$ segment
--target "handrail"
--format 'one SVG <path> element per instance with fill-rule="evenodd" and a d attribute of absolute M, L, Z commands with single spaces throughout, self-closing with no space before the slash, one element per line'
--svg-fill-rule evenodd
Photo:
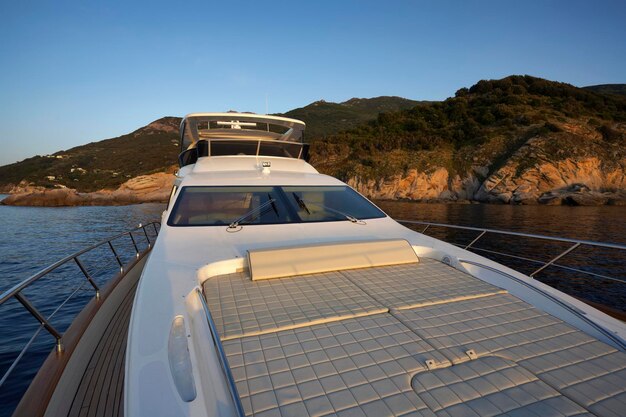
<path fill-rule="evenodd" d="M 468 230 L 498 234 L 514 236 L 534 238 L 538 239 L 574 243 L 578 243 L 582 245 L 586 245 L 617 249 L 626 250 L 626 245 L 613 243 L 609 243 L 585 240 L 579 240 L 575 239 L 549 236 L 517 232 L 494 229 L 490 229 L 473 227 L 430 222 L 407 220 L 403 220 L 393 219 L 397 222 L 401 223 L 427 225 L 427 228 L 431 226 Z"/>
<path fill-rule="evenodd" d="M 227 382 L 228 388 L 235 407 L 236 412 L 238 417 L 245 417 L 245 413 L 238 392 L 235 381 L 230 368 L 223 346 L 220 341 L 216 326 L 213 320 L 209 309 L 206 303 L 205 297 L 200 289 L 196 287 L 196 293 L 200 299 L 211 334 L 213 343 L 217 351 L 222 371 Z"/>
<path fill-rule="evenodd" d="M 56 313 L 87 281 L 95 291 L 96 300 L 100 298 L 100 288 L 79 258 L 82 255 L 102 246 L 108 246 L 120 267 L 120 272 L 123 272 L 124 265 L 112 242 L 124 236 L 130 236 L 137 258 L 151 249 L 152 243 L 146 229 L 151 225 L 158 236 L 159 222 L 152 222 L 144 225 L 140 224 L 134 228 L 98 242 L 90 246 L 63 258 L 13 286 L 0 295 L 0 306 L 12 299 L 16 299 L 40 324 L 34 335 L 20 352 L 9 368 L 0 379 L 0 388 L 2 386 L 23 356 L 27 349 L 31 346 L 35 337 L 43 328 L 56 339 L 56 350 L 60 353 L 64 351 L 63 340 L 63 334 L 51 324 L 50 319 Z M 84 276 L 86 280 L 74 291 L 46 318 L 25 296 L 22 291 L 58 268 L 70 262 L 75 262 Z M 142 229 L 147 241 L 147 248 L 141 252 L 132 233 Z"/>
<path fill-rule="evenodd" d="M 108 243 L 121 237 L 126 235 L 130 235 L 133 232 L 142 229 L 146 235 L 150 248 L 151 244 L 145 229 L 147 226 L 154 225 L 156 232 L 156 225 L 160 226 L 160 222 L 152 222 L 145 225 L 140 224 L 135 228 L 118 234 L 98 242 L 90 246 L 63 258 L 14 286 L 0 295 L 0 305 L 16 294 L 34 282 L 71 260 L 98 247 Z"/>
<path fill-rule="evenodd" d="M 526 233 L 474 227 L 410 220 L 395 220 L 402 224 L 413 224 L 426 226 L 421 233 L 423 233 L 431 227 L 439 227 L 455 229 L 475 231 L 480 233 L 466 246 L 454 244 L 467 250 L 471 249 L 488 252 L 490 253 L 541 264 L 539 268 L 528 275 L 533 277 L 550 266 L 570 270 L 588 275 L 619 282 L 626 283 L 626 280 L 616 278 L 558 264 L 557 261 L 581 246 L 588 246 L 621 250 L 626 251 L 626 245 L 621 244 L 592 241 L 541 235 Z M 512 236 L 559 242 L 571 243 L 573 244 L 548 261 L 542 261 L 486 249 L 474 247 L 474 244 L 487 234 L 496 234 L 508 236 Z"/>

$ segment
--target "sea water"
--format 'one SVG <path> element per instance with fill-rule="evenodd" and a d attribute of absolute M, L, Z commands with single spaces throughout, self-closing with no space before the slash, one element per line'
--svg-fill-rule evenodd
<path fill-rule="evenodd" d="M 98 241 L 130 229 L 142 223 L 160 219 L 165 204 L 142 204 L 133 206 L 44 208 L 0 206 L 0 293 L 52 263 Z M 484 205 L 480 204 L 421 204 L 409 202 L 379 201 L 378 205 L 393 218 L 452 224 L 626 244 L 626 208 L 609 206 L 589 207 Z M 538 279 L 576 296 L 605 304 L 626 311 L 626 284 L 555 268 L 551 268 L 537 275 Z M 491 253 L 485 251 L 504 253 L 546 261 L 569 246 L 565 244 L 558 244 L 487 234 L 476 243 L 477 253 L 489 256 L 528 274 L 541 265 Z M 16 301 L 0 306 L 0 378 L 31 335 L 23 329 L 33 332 L 37 325 Z M 43 331 L 5 385 L 0 388 L 0 416 L 9 415 L 44 359 L 54 345 L 54 339 Z M 614 277 L 626 281 L 626 253 L 612 250 L 592 250 L 581 247 L 560 262 L 568 266 Z M 67 279 L 62 270 L 37 289 L 44 294 L 43 299 L 34 299 L 42 303 L 42 310 L 51 311 L 52 306 L 46 304 L 45 300 L 72 290 L 81 276 L 74 271 L 73 280 Z M 77 312 L 93 295 L 93 290 L 86 285 L 55 317 L 56 323 L 62 329 L 66 327 Z M 440 228 L 429 228 L 427 234 L 465 246 L 476 237 L 478 232 L 453 231 Z M 420 232 L 424 226 L 414 226 Z"/>

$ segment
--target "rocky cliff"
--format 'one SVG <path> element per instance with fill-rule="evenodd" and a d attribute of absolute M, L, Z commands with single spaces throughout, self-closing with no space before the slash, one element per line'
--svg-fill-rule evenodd
<path fill-rule="evenodd" d="M 480 82 L 469 89 L 460 89 L 455 97 L 442 102 L 418 106 L 410 110 L 380 115 L 376 121 L 313 144 L 313 162 L 321 171 L 338 176 L 369 197 L 381 199 L 407 199 L 420 201 L 479 202 L 513 204 L 558 204 L 579 205 L 626 204 L 626 99 L 620 96 L 597 94 L 568 85 L 526 76 L 513 76 L 500 80 Z"/>
<path fill-rule="evenodd" d="M 405 199 L 421 201 L 435 201 L 458 202 L 468 201 L 511 204 L 590 205 L 626 205 L 626 149 L 623 142 L 608 143 L 594 130 L 579 125 L 563 124 L 558 126 L 562 133 L 531 137 L 499 167 L 487 160 L 484 166 L 476 165 L 461 173 L 451 172 L 445 167 L 435 166 L 422 170 L 410 168 L 405 172 L 378 179 L 367 179 L 357 176 L 348 177 L 348 183 L 364 194 L 375 199 Z"/>
<path fill-rule="evenodd" d="M 583 205 L 626 205 L 626 160 L 622 160 L 622 167 L 604 170 L 601 161 L 596 158 L 589 158 L 584 160 L 566 160 L 539 164 L 527 170 L 521 176 L 516 174 L 517 166 L 510 164 L 499 170 L 484 181 L 480 181 L 474 172 L 468 173 L 462 177 L 457 174 L 451 176 L 446 168 L 438 168 L 429 172 L 421 172 L 411 168 L 405 176 L 401 174 L 380 180 L 364 180 L 358 177 L 351 177 L 347 183 L 372 199 L 403 199 L 426 202 L 478 202 L 512 204 Z"/>
<path fill-rule="evenodd" d="M 11 195 L 0 202 L 0 204 L 19 206 L 44 206 L 48 207 L 73 206 L 118 205 L 123 205 L 154 202 L 166 202 L 173 186 L 174 176 L 171 172 L 165 172 L 135 177 L 124 183 L 117 190 L 102 190 L 88 193 L 80 192 L 74 189 L 64 188 L 47 189 L 42 187 L 32 186 L 23 183 L 13 189 Z"/>

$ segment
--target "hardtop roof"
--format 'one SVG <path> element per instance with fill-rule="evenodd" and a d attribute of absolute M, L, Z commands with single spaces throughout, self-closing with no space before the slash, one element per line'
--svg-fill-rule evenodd
<path fill-rule="evenodd" d="M 224 113 L 192 113 L 185 116 L 180 125 L 181 144 L 183 150 L 193 147 L 199 139 L 259 139 L 302 142 L 305 123 L 299 120 L 284 117 L 251 113 L 226 112 Z M 283 132 L 271 131 L 270 126 L 276 126 L 287 130 Z M 199 124 L 207 122 L 207 128 L 199 132 Z M 258 129 L 258 125 L 267 125 L 267 130 Z M 210 122 L 215 122 L 219 127 L 210 128 Z M 253 126 L 257 129 L 249 129 Z"/>

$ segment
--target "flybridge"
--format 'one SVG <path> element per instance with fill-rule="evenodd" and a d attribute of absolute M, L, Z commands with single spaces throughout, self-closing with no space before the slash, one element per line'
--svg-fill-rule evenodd
<path fill-rule="evenodd" d="M 301 159 L 308 159 L 308 144 L 303 143 L 304 122 L 288 118 L 250 113 L 243 113 L 230 112 L 226 113 L 195 113 L 187 115 L 182 121 L 180 126 L 181 142 L 181 153 L 179 157 L 180 167 L 194 163 L 201 157 L 236 155 L 274 156 Z"/>

